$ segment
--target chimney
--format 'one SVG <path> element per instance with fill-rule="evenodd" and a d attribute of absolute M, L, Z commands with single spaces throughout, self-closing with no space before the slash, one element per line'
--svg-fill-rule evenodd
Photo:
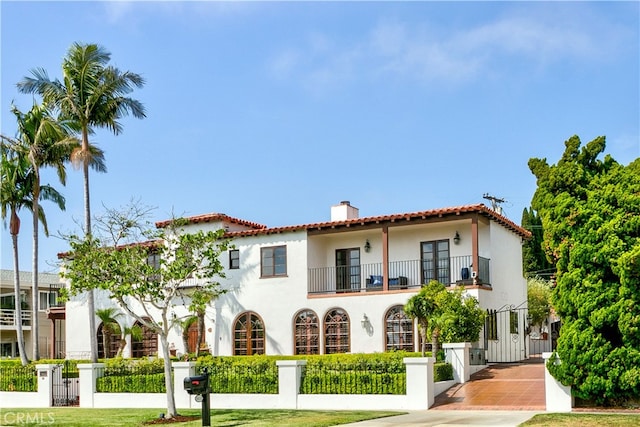
<path fill-rule="evenodd" d="M 349 201 L 341 201 L 339 205 L 331 206 L 331 221 L 341 221 L 351 219 L 355 219 L 359 217 L 359 212 L 358 208 L 351 206 Z"/>

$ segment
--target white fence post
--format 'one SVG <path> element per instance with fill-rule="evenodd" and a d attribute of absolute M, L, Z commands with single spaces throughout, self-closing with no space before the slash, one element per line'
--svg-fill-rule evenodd
<path fill-rule="evenodd" d="M 195 376 L 195 372 L 196 362 L 189 361 L 187 362 L 173 362 L 172 364 L 174 375 L 174 392 L 176 408 L 182 408 L 187 409 L 191 408 L 192 397 L 184 389 L 184 379 L 187 377 Z"/>
<path fill-rule="evenodd" d="M 452 365 L 453 369 L 454 380 L 458 383 L 464 383 L 470 380 L 470 353 L 471 343 L 465 342 L 467 343 L 444 343 L 442 348 L 446 350 L 446 361 Z"/>
<path fill-rule="evenodd" d="M 546 410 L 548 412 L 572 412 L 573 398 L 571 394 L 571 387 L 563 385 L 552 376 L 547 367 L 547 361 L 552 358 L 553 354 L 552 352 L 543 352 L 542 355 L 545 362 L 545 388 Z M 552 363 L 558 364 L 562 363 L 558 357 Z"/>
<path fill-rule="evenodd" d="M 94 395 L 96 392 L 96 382 L 97 378 L 103 376 L 105 364 L 103 363 L 87 363 L 85 364 L 78 364 L 77 366 L 79 373 L 79 406 L 86 408 L 94 408 Z"/>
<path fill-rule="evenodd" d="M 407 409 L 428 409 L 434 404 L 435 398 L 434 367 L 436 358 L 430 357 L 421 357 L 417 358 L 404 358 L 403 361 L 406 367 L 406 389 Z"/>
<path fill-rule="evenodd" d="M 283 409 L 297 409 L 298 403 L 298 398 L 301 382 L 302 371 L 306 365 L 306 360 L 280 360 L 275 362 L 278 368 L 278 395 L 279 407 Z"/>
<path fill-rule="evenodd" d="M 36 366 L 38 382 L 37 385 L 37 398 L 39 407 L 51 407 L 53 402 L 53 383 L 54 379 L 53 376 L 58 365 L 54 364 L 37 364 Z"/>

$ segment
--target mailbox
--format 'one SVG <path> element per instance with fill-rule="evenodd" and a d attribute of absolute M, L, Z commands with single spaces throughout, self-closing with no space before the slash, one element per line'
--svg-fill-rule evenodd
<path fill-rule="evenodd" d="M 188 377 L 184 378 L 184 388 L 189 394 L 196 395 L 204 395 L 209 393 L 209 384 L 208 375 L 201 375 L 197 376 Z"/>

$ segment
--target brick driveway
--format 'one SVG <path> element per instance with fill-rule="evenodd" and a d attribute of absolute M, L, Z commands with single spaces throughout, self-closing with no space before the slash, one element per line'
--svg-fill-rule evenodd
<path fill-rule="evenodd" d="M 442 410 L 527 410 L 536 411 L 545 409 L 544 363 L 518 363 L 516 364 L 494 364 L 471 376 L 471 380 L 464 384 L 458 384 L 436 397 L 434 405 L 431 409 Z"/>

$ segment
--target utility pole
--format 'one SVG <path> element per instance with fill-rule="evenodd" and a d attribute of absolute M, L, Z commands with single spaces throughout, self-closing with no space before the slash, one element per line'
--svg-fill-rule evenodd
<path fill-rule="evenodd" d="M 498 198 L 489 194 L 490 193 L 485 193 L 482 198 L 489 200 L 491 203 L 492 209 L 497 212 L 501 214 L 502 214 L 502 209 L 500 205 L 500 204 L 505 202 L 506 201 L 502 198 Z"/>

